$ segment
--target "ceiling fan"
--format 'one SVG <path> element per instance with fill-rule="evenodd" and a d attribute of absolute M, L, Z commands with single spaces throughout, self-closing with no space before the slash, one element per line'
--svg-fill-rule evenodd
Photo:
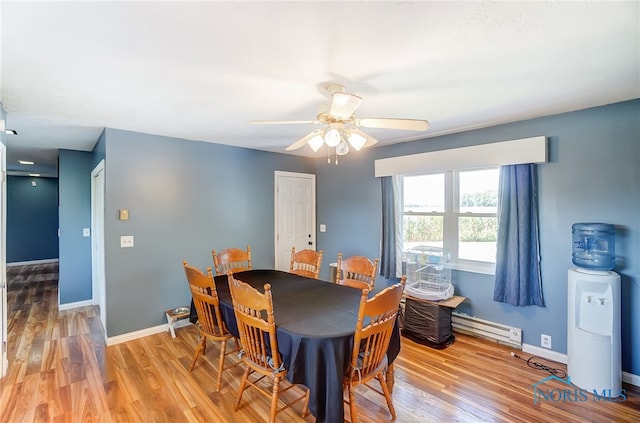
<path fill-rule="evenodd" d="M 428 120 L 388 118 L 357 118 L 354 114 L 362 102 L 362 97 L 346 92 L 345 87 L 339 84 L 328 84 L 325 89 L 331 98 L 331 103 L 320 108 L 315 120 L 295 120 L 285 121 L 256 120 L 249 122 L 255 124 L 323 124 L 322 128 L 314 130 L 287 147 L 286 151 L 296 150 L 307 144 L 316 152 L 325 144 L 330 148 L 335 147 L 337 155 L 343 155 L 349 152 L 349 144 L 357 151 L 364 147 L 372 146 L 378 142 L 375 138 L 364 132 L 360 128 L 372 128 L 395 129 L 419 131 L 426 131 L 429 127 Z"/>

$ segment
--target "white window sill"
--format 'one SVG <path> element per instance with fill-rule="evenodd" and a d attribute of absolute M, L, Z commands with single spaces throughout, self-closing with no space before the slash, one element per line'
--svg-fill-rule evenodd
<path fill-rule="evenodd" d="M 476 273 L 490 275 L 495 275 L 495 263 L 490 263 L 472 262 L 466 261 L 468 262 L 462 262 L 450 263 L 451 269 L 459 271 L 463 271 L 472 273 Z"/>

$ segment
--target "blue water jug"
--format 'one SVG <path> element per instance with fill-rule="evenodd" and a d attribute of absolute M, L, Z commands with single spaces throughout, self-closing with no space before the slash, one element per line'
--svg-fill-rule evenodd
<path fill-rule="evenodd" d="M 578 267 L 590 270 L 605 271 L 614 269 L 615 265 L 615 229 L 614 225 L 602 223 L 574 223 L 572 227 L 573 246 L 572 261 Z"/>

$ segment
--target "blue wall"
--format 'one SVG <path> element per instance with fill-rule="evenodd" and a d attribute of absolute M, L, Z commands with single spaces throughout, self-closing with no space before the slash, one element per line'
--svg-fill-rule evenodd
<path fill-rule="evenodd" d="M 58 259 L 58 179 L 16 176 L 7 176 L 7 209 L 6 258 L 8 263 L 50 259 Z M 32 181 L 36 181 L 36 187 L 32 186 Z"/>
<path fill-rule="evenodd" d="M 317 233 L 318 248 L 324 250 L 325 258 L 321 277 L 328 278 L 328 263 L 336 260 L 338 252 L 378 256 L 380 245 L 380 181 L 374 175 L 374 159 L 543 135 L 549 138 L 550 162 L 539 166 L 542 273 L 546 307 L 513 307 L 492 301 L 493 277 L 463 272 L 453 272 L 457 292 L 470 298 L 461 310 L 485 319 L 521 327 L 525 344 L 539 345 L 541 332 L 553 336 L 553 350 L 566 353 L 567 270 L 571 267 L 571 223 L 582 221 L 598 221 L 616 224 L 618 231 L 616 250 L 621 262 L 617 270 L 622 276 L 623 370 L 640 375 L 640 310 L 632 305 L 640 303 L 640 170 L 637 165 L 640 154 L 640 99 L 608 106 L 361 151 L 340 158 L 340 166 L 328 165 L 324 158 L 316 160 L 219 145 L 106 129 L 95 147 L 106 160 L 106 188 L 105 243 L 108 333 L 110 337 L 164 323 L 163 309 L 188 303 L 189 296 L 180 262 L 185 259 L 199 267 L 211 266 L 210 249 L 252 244 L 255 267 L 273 267 L 273 171 L 278 170 L 317 174 L 317 222 L 327 224 L 327 233 Z M 119 249 L 120 235 L 134 235 L 135 248 Z M 118 208 L 130 209 L 130 221 L 116 219 Z M 86 220 L 90 220 L 90 195 L 86 193 Z M 84 260 L 91 265 L 90 251 Z M 85 283 L 91 289 L 90 276 Z"/>
<path fill-rule="evenodd" d="M 182 266 L 183 259 L 200 268 L 212 266 L 211 250 L 251 244 L 254 267 L 274 268 L 274 174 L 275 170 L 314 173 L 315 161 L 294 156 L 192 141 L 107 129 L 105 133 L 106 179 L 105 234 L 107 328 L 109 337 L 166 323 L 163 310 L 189 303 L 190 297 Z M 123 235 L 134 235 L 134 248 L 120 249 L 119 238 Z M 129 221 L 117 220 L 117 209 L 129 209 Z"/>
<path fill-rule="evenodd" d="M 541 258 L 543 285 L 546 307 L 515 307 L 492 301 L 493 276 L 454 271 L 454 282 L 457 293 L 470 299 L 458 309 L 481 318 L 522 328 L 524 343 L 539 346 L 541 332 L 553 337 L 553 350 L 566 354 L 567 271 L 571 266 L 571 225 L 576 222 L 593 221 L 615 224 L 617 228 L 616 253 L 620 263 L 616 269 L 622 278 L 622 334 L 623 370 L 640 376 L 640 308 L 632 306 L 640 303 L 640 151 L 640 99 L 618 104 L 422 140 L 365 150 L 342 157 L 339 166 L 328 165 L 324 159 L 317 160 L 318 224 L 327 224 L 327 233 L 318 233 L 318 248 L 323 249 L 327 262 L 335 261 L 339 250 L 348 255 L 356 253 L 374 257 L 379 255 L 380 241 L 381 207 L 380 181 L 374 177 L 374 159 L 543 135 L 549 139 L 549 163 L 539 166 L 539 195 Z M 328 268 L 324 267 L 321 277 L 328 278 Z"/>
<path fill-rule="evenodd" d="M 91 237 L 83 237 L 83 229 L 91 226 L 91 175 L 93 154 L 87 152 L 66 150 L 59 150 L 59 176 L 60 194 L 59 217 L 60 233 L 59 248 L 60 252 L 59 267 L 59 292 L 60 304 L 73 303 L 92 299 L 91 246 Z"/>

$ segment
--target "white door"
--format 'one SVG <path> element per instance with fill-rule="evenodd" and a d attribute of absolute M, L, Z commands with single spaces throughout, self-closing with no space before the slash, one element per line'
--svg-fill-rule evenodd
<path fill-rule="evenodd" d="M 104 237 L 104 212 L 105 190 L 105 165 L 103 159 L 93 170 L 91 174 L 91 232 L 92 254 L 92 289 L 93 303 L 99 306 L 100 312 L 100 319 L 104 330 L 105 340 L 107 335 L 106 321 L 106 297 L 105 274 Z"/>
<path fill-rule="evenodd" d="M 276 171 L 275 176 L 275 264 L 276 269 L 288 271 L 289 269 L 292 245 L 298 251 L 305 249 L 315 249 L 316 241 L 315 223 L 316 219 L 315 210 L 315 175 L 311 174 L 296 173 Z"/>
<path fill-rule="evenodd" d="M 0 348 L 1 352 L 0 373 L 0 378 L 4 377 L 8 368 L 7 351 L 7 298 L 6 265 L 6 253 L 5 249 L 6 245 L 6 172 L 5 145 L 0 142 L 0 229 Z"/>

